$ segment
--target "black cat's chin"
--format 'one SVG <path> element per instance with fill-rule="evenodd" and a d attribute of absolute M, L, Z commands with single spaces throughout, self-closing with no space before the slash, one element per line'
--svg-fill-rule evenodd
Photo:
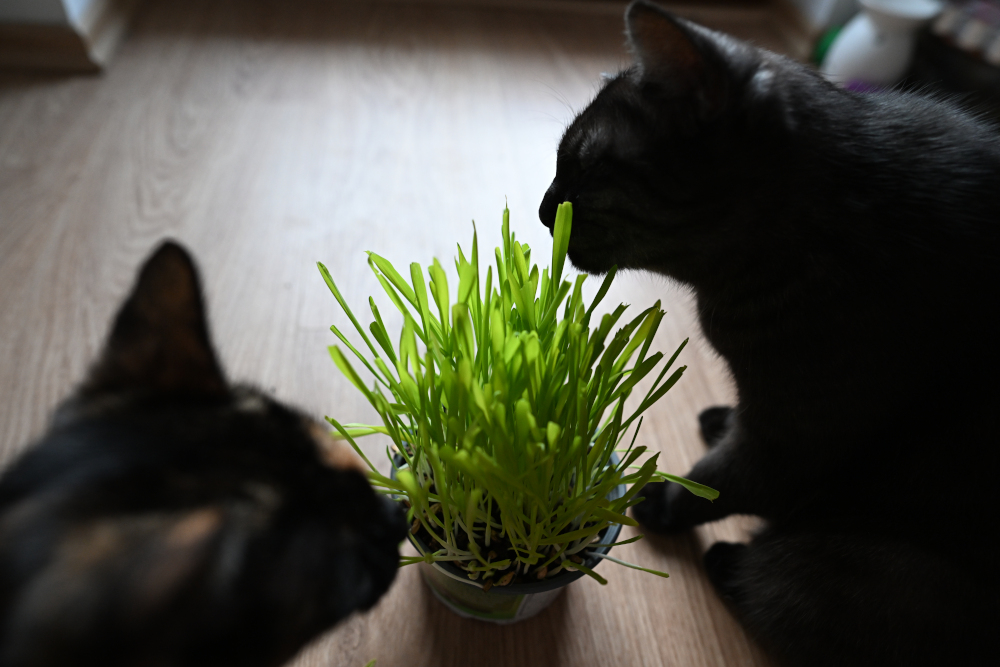
<path fill-rule="evenodd" d="M 629 235 L 627 230 L 628 222 L 605 214 L 601 209 L 594 207 L 575 207 L 572 228 L 567 253 L 570 260 L 577 269 L 592 274 L 605 274 L 614 267 L 623 268 L 643 268 L 638 265 L 636 253 L 629 251 L 625 240 Z"/>
<path fill-rule="evenodd" d="M 571 246 L 568 252 L 568 256 L 574 267 L 581 271 L 591 274 L 606 274 L 615 264 L 611 259 L 611 255 L 607 253 L 602 254 L 591 249 L 583 250 L 584 251 L 573 249 L 571 241 Z"/>
<path fill-rule="evenodd" d="M 615 229 L 620 230 L 627 223 L 615 220 L 609 220 L 602 212 L 601 208 L 594 206 L 588 201 L 581 205 L 578 199 L 572 202 L 574 206 L 572 228 L 567 254 L 574 267 L 581 271 L 592 274 L 605 274 L 614 266 L 624 267 L 628 263 L 618 250 L 622 245 L 616 237 Z M 548 228 L 550 235 L 554 235 L 556 213 L 560 204 L 569 200 L 554 181 L 544 196 L 539 209 L 539 220 Z"/>

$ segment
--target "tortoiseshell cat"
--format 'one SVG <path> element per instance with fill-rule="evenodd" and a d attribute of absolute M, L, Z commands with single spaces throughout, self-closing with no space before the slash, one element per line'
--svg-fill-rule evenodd
<path fill-rule="evenodd" d="M 997 473 L 1000 447 L 995 414 L 1000 400 L 1000 347 L 996 328 L 1000 291 L 1000 136 L 994 128 L 952 104 L 898 92 L 862 95 L 839 89 L 802 65 L 684 21 L 647 2 L 634 2 L 626 12 L 628 38 L 636 63 L 609 81 L 566 131 L 558 150 L 556 176 L 540 207 L 540 219 L 551 228 L 558 201 L 574 202 L 574 227 L 568 253 L 575 266 L 598 274 L 614 266 L 659 272 L 692 287 L 704 335 L 728 363 L 739 394 L 737 407 L 707 409 L 699 419 L 710 451 L 686 476 L 720 490 L 720 499 L 707 504 L 674 485 L 652 484 L 634 513 L 648 529 L 667 534 L 737 513 L 762 515 L 769 523 L 748 545 L 717 543 L 704 555 L 708 576 L 752 632 L 781 659 L 798 666 L 979 664 L 998 653 L 993 637 L 999 624 Z"/>
<path fill-rule="evenodd" d="M 85 383 L 57 412 L 53 427 L 0 479 L 0 663 L 3 667 L 140 666 L 276 666 L 288 660 L 307 642 L 354 610 L 370 608 L 393 580 L 406 527 L 400 512 L 378 497 L 344 451 L 313 420 L 251 388 L 227 384 L 211 345 L 194 263 L 182 247 L 169 242 L 160 247 L 142 269 L 133 292 L 119 312 L 107 346 Z"/>

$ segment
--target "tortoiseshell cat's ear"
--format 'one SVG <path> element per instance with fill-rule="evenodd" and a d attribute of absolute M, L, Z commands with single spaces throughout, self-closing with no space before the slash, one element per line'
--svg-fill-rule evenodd
<path fill-rule="evenodd" d="M 173 241 L 167 241 L 157 249 L 140 270 L 135 286 L 116 316 L 109 339 L 81 392 L 84 397 L 105 393 L 124 393 L 208 397 L 225 397 L 228 387 L 211 343 L 199 280 L 193 260 L 185 249 Z"/>
<path fill-rule="evenodd" d="M 669 97 L 692 97 L 701 104 L 701 111 L 709 115 L 720 110 L 724 102 L 726 90 L 726 63 L 709 32 L 674 16 L 656 5 L 642 0 L 636 0 L 627 8 L 625 19 L 629 46 L 635 59 L 639 79 L 646 86 L 657 90 Z"/>

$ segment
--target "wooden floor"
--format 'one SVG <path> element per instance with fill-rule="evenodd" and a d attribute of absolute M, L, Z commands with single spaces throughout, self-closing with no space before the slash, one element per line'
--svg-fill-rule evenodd
<path fill-rule="evenodd" d="M 600 74 L 626 64 L 619 5 L 548 3 L 541 9 L 449 6 L 438 4 L 167 0 L 147 3 L 108 72 L 98 78 L 0 74 L 0 454 L 8 462 L 43 430 L 52 407 L 80 380 L 142 258 L 165 236 L 179 239 L 193 250 L 201 264 L 217 345 L 231 375 L 263 386 L 319 415 L 333 414 L 349 422 L 375 418 L 326 355 L 330 323 L 346 324 L 315 268 L 316 260 L 327 262 L 352 304 L 380 291 L 362 251 L 373 248 L 398 263 L 453 257 L 456 241 L 468 243 L 475 218 L 484 244 L 496 245 L 501 212 L 507 200 L 517 234 L 547 256 L 551 243 L 535 212 L 554 170 L 554 150 L 564 125 L 594 94 Z M 716 539 L 745 539 L 748 520 L 731 519 L 673 540 L 647 540 L 617 549 L 619 557 L 672 573 L 666 580 L 605 563 L 606 588 L 584 579 L 535 620 L 509 628 L 458 619 L 435 602 L 409 567 L 374 611 L 352 618 L 305 650 L 296 664 L 395 667 L 766 665 L 767 661 L 713 593 L 701 569 L 700 554 Z M 641 440 L 662 452 L 662 468 L 683 474 L 703 453 L 694 418 L 701 408 L 730 400 L 732 392 L 723 367 L 698 336 L 688 295 L 662 279 L 636 274 L 622 276 L 605 304 L 628 302 L 640 308 L 662 297 L 668 311 L 658 342 L 667 350 L 689 335 L 695 340 L 682 357 L 690 371 L 646 421 Z M 770 24 L 746 12 L 729 15 L 713 7 L 707 16 L 716 26 L 782 51 L 792 48 Z M 382 443 L 365 444 L 374 458 Z"/>

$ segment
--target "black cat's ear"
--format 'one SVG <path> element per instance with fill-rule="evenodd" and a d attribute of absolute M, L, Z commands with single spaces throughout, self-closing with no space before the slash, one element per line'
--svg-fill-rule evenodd
<path fill-rule="evenodd" d="M 158 248 L 142 267 L 132 292 L 118 313 L 105 349 L 82 389 L 83 396 L 107 392 L 125 392 L 182 396 L 221 397 L 228 393 L 228 387 L 210 340 L 198 275 L 193 260 L 184 248 L 168 240 Z"/>
<path fill-rule="evenodd" d="M 726 78 L 725 63 L 717 46 L 708 32 L 672 15 L 655 4 L 641 0 L 634 0 L 626 10 L 625 20 L 629 46 L 634 56 L 640 81 L 670 97 L 686 97 L 695 99 L 708 116 L 716 112 L 724 105 L 726 90 Z"/>

